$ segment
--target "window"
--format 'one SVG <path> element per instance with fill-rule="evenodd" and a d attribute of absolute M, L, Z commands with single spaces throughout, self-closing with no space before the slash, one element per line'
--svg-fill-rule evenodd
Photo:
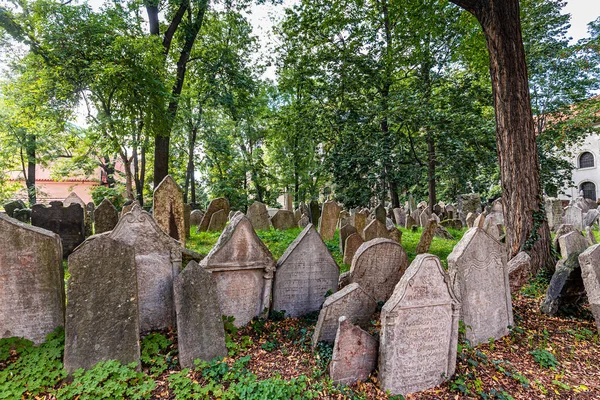
<path fill-rule="evenodd" d="M 596 188 L 594 183 L 590 182 L 585 182 L 581 184 L 580 189 L 583 193 L 583 197 L 587 199 L 592 199 L 590 200 L 596 201 Z"/>
<path fill-rule="evenodd" d="M 594 157 L 592 153 L 588 152 L 585 152 L 580 155 L 579 160 L 579 168 L 589 168 L 594 167 Z"/>

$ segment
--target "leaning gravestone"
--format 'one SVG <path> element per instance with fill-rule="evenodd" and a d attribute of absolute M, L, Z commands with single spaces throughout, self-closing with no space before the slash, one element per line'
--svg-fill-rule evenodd
<path fill-rule="evenodd" d="M 424 228 L 426 227 L 429 220 L 432 216 L 432 214 L 428 208 L 427 208 L 420 213 L 419 218 L 419 225 Z"/>
<path fill-rule="evenodd" d="M 394 216 L 396 225 L 403 227 L 405 226 L 406 222 L 406 215 L 405 211 L 401 208 L 394 208 L 393 211 Z"/>
<path fill-rule="evenodd" d="M 350 322 L 363 328 L 367 329 L 370 323 L 371 317 L 375 313 L 377 306 L 377 302 L 370 296 L 355 282 L 346 286 L 326 299 L 320 311 L 318 320 L 312 338 L 312 344 L 314 348 L 320 342 L 334 343 L 337 329 L 338 321 L 341 316 L 346 316 Z"/>
<path fill-rule="evenodd" d="M 359 284 L 361 288 L 377 301 L 386 301 L 392 294 L 395 286 L 400 279 L 408 265 L 408 258 L 406 252 L 402 246 L 393 240 L 379 238 L 364 243 L 357 251 L 352 261 L 350 272 L 350 282 Z"/>
<path fill-rule="evenodd" d="M 308 216 L 305 214 L 304 213 L 298 222 L 298 227 L 303 228 L 304 228 L 310 224 L 310 220 Z"/>
<path fill-rule="evenodd" d="M 32 217 L 31 219 L 32 225 L 57 233 L 61 238 L 63 249 L 63 257 L 67 257 L 80 244 L 85 240 L 84 209 L 78 204 L 72 204 L 68 207 L 63 207 L 62 202 L 58 201 L 50 203 L 50 207 L 40 204 L 35 204 L 32 208 Z"/>
<path fill-rule="evenodd" d="M 507 263 L 507 267 L 509 275 L 510 289 L 512 294 L 518 293 L 521 288 L 526 284 L 531 276 L 531 260 L 529 255 L 525 251 L 521 251 Z"/>
<path fill-rule="evenodd" d="M 119 214 L 117 210 L 114 206 L 109 200 L 105 198 L 95 210 L 95 233 L 97 234 L 107 232 L 113 230 L 117 224 L 119 219 Z"/>
<path fill-rule="evenodd" d="M 340 228 L 339 237 L 339 247 L 342 254 L 344 254 L 345 244 L 347 237 L 357 232 L 356 228 L 353 226 L 349 224 L 345 225 Z"/>
<path fill-rule="evenodd" d="M 351 265 L 353 257 L 358 249 L 364 242 L 362 238 L 359 233 L 355 233 L 348 236 L 345 242 L 345 246 L 343 256 L 343 264 Z"/>
<path fill-rule="evenodd" d="M 554 198 L 549 198 L 545 200 L 545 209 L 546 215 L 548 222 L 549 227 L 551 231 L 555 231 L 562 223 L 562 218 L 563 210 L 562 201 L 558 199 Z"/>
<path fill-rule="evenodd" d="M 559 254 L 560 253 L 559 238 L 564 235 L 570 232 L 574 231 L 574 227 L 572 225 L 566 224 L 562 224 L 556 229 L 556 233 L 555 236 L 553 240 L 553 246 L 556 250 Z"/>
<path fill-rule="evenodd" d="M 174 295 L 177 320 L 177 333 L 180 368 L 193 368 L 195 358 L 207 362 L 217 357 L 222 358 L 228 354 L 225 342 L 225 335 L 217 290 L 212 274 L 207 271 L 193 260 L 174 280 Z"/>
<path fill-rule="evenodd" d="M 551 316 L 556 316 L 560 309 L 564 306 L 570 306 L 577 305 L 585 299 L 585 289 L 582 277 L 582 271 L 579 262 L 579 258 L 580 253 L 571 253 L 568 258 L 559 260 L 557 264 L 553 275 L 548 286 L 544 300 L 539 309 L 545 314 Z"/>
<path fill-rule="evenodd" d="M 201 210 L 197 209 L 191 211 L 190 216 L 190 225 L 193 226 L 197 227 L 201 222 L 204 215 L 204 214 Z"/>
<path fill-rule="evenodd" d="M 135 363 L 139 366 L 140 360 L 139 324 L 137 278 L 134 251 L 133 247 L 112 239 L 104 234 L 82 244 L 68 259 L 70 278 L 68 284 L 68 299 L 66 315 L 64 363 L 67 373 L 71 374 L 80 368 L 90 369 L 101 361 L 117 360 L 124 364 Z"/>
<path fill-rule="evenodd" d="M 322 215 L 319 221 L 319 232 L 323 240 L 332 240 L 334 237 L 337 225 L 340 209 L 339 205 L 333 201 L 326 201 L 323 205 Z"/>
<path fill-rule="evenodd" d="M 412 229 L 412 227 L 417 225 L 416 221 L 415 220 L 411 215 L 407 215 L 406 219 L 405 228 L 405 229 L 410 230 Z"/>
<path fill-rule="evenodd" d="M 575 230 L 581 231 L 583 228 L 583 211 L 579 207 L 573 206 L 569 206 L 564 209 L 564 216 L 563 218 L 564 224 L 572 225 Z"/>
<path fill-rule="evenodd" d="M 15 337 L 23 337 L 38 344 L 44 341 L 46 336 L 64 323 L 64 310 L 65 300 L 61 245 L 59 236 L 53 232 L 22 223 L 0 213 L 0 338 Z"/>
<path fill-rule="evenodd" d="M 600 245 L 597 244 L 589 248 L 579 255 L 579 260 L 582 278 L 587 295 L 587 297 L 596 325 L 598 331 L 600 334 Z"/>
<path fill-rule="evenodd" d="M 170 175 L 167 175 L 154 190 L 153 197 L 153 217 L 157 223 L 168 235 L 177 240 L 185 247 L 186 238 L 185 227 L 185 211 L 183 197 L 183 192 L 181 188 Z"/>
<path fill-rule="evenodd" d="M 275 230 L 286 230 L 295 228 L 298 226 L 293 213 L 294 212 L 286 210 L 280 209 L 271 217 L 270 221 Z"/>
<path fill-rule="evenodd" d="M 437 226 L 438 226 L 436 220 L 432 218 L 427 223 L 423 230 L 416 248 L 416 254 L 422 254 L 428 252 L 436 232 Z"/>
<path fill-rule="evenodd" d="M 213 274 L 216 284 L 222 313 L 226 316 L 231 316 L 235 318 L 234 325 L 238 327 L 245 325 L 254 317 L 263 315 L 268 310 L 271 293 L 273 274 L 275 270 L 275 262 L 270 252 L 258 237 L 246 216 L 242 214 L 236 214 L 223 232 L 215 245 L 206 257 L 199 264 Z"/>
<path fill-rule="evenodd" d="M 173 279 L 180 273 L 182 262 L 182 249 L 180 243 L 165 233 L 148 212 L 142 210 L 138 203 L 135 203 L 131 211 L 122 216 L 117 225 L 109 235 L 110 238 L 134 247 L 138 287 L 138 298 L 140 317 L 140 331 L 156 330 L 174 326 Z"/>
<path fill-rule="evenodd" d="M 560 252 L 562 259 L 567 259 L 571 254 L 583 252 L 588 246 L 587 239 L 578 231 L 573 231 L 559 237 L 558 240 Z"/>
<path fill-rule="evenodd" d="M 382 389 L 388 390 L 393 394 L 405 395 L 437 386 L 454 374 L 456 362 L 458 335 L 458 321 L 460 305 L 451 287 L 450 280 L 437 257 L 429 254 L 423 254 L 417 256 L 408 268 L 396 287 L 392 296 L 385 304 L 381 313 L 381 325 L 379 359 L 379 377 Z"/>
<path fill-rule="evenodd" d="M 583 223 L 583 227 L 590 227 L 594 225 L 597 222 L 600 215 L 600 211 L 596 209 L 591 209 L 586 213 L 584 214 Z"/>
<path fill-rule="evenodd" d="M 270 224 L 269 217 L 266 205 L 260 202 L 254 201 L 248 208 L 247 213 L 247 217 L 250 221 L 255 231 L 262 230 L 269 230 L 271 225 Z"/>
<path fill-rule="evenodd" d="M 380 238 L 389 238 L 389 234 L 386 226 L 376 219 L 375 219 L 367 225 L 363 231 L 363 237 L 365 242 L 375 239 Z"/>
<path fill-rule="evenodd" d="M 452 281 L 454 291 L 461 303 L 461 320 L 471 328 L 466 330 L 466 337 L 473 346 L 487 342 L 490 338 L 499 339 L 509 333 L 508 326 L 513 325 L 513 318 L 511 298 L 506 258 L 506 252 L 503 246 L 480 228 L 472 228 L 467 231 L 448 257 L 448 271 Z"/>
<path fill-rule="evenodd" d="M 212 200 L 209 205 L 202 219 L 200 224 L 198 225 L 197 232 L 205 232 L 208 228 L 213 214 L 218 211 L 223 210 L 226 217 L 228 216 L 230 209 L 229 203 L 226 198 L 217 198 Z"/>
<path fill-rule="evenodd" d="M 379 203 L 375 210 L 374 209 L 375 218 L 383 224 L 385 225 L 386 223 L 387 213 L 385 207 L 383 203 Z"/>
<path fill-rule="evenodd" d="M 297 317 L 319 310 L 328 295 L 337 291 L 339 274 L 339 268 L 314 226 L 310 223 L 300 234 L 288 248 L 278 261 L 275 276 L 273 294 L 273 309 L 277 311 L 285 311 L 286 316 Z"/>
<path fill-rule="evenodd" d="M 209 232 L 219 232 L 223 230 L 227 224 L 228 216 L 225 212 L 225 210 L 219 210 L 212 214 L 207 230 Z"/>

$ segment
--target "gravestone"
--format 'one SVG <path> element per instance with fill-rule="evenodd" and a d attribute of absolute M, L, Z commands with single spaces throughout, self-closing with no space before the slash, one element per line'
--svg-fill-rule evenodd
<path fill-rule="evenodd" d="M 436 227 L 435 229 L 434 236 L 437 237 L 447 240 L 454 240 L 454 238 L 446 228 L 442 225 L 436 223 Z"/>
<path fill-rule="evenodd" d="M 430 219 L 427 223 L 423 230 L 416 248 L 416 253 L 419 254 L 427 253 L 434 237 L 436 232 L 437 227 L 437 223 L 435 219 Z"/>
<path fill-rule="evenodd" d="M 72 204 L 78 204 L 82 207 L 84 214 L 84 224 L 85 230 L 84 235 L 87 237 L 93 235 L 93 227 L 91 215 L 87 211 L 87 204 L 74 192 L 72 192 L 64 199 L 63 204 L 64 207 L 68 207 Z"/>
<path fill-rule="evenodd" d="M 302 216 L 301 210 L 299 208 L 295 210 L 294 211 L 294 218 L 296 222 L 297 223 L 298 223 Z"/>
<path fill-rule="evenodd" d="M 192 208 L 190 204 L 185 203 L 184 206 L 184 227 L 186 239 L 191 237 L 190 231 L 191 223 L 191 216 Z"/>
<path fill-rule="evenodd" d="M 450 280 L 437 257 L 430 254 L 423 254 L 417 256 L 408 268 L 396 287 L 392 296 L 385 304 L 381 313 L 381 324 L 379 358 L 379 376 L 381 388 L 393 394 L 406 395 L 437 386 L 454 374 L 456 362 L 458 335 L 458 322 L 460 305 L 451 287 Z"/>
<path fill-rule="evenodd" d="M 573 206 L 569 206 L 564 209 L 564 215 L 563 220 L 564 224 L 572 225 L 575 230 L 581 231 L 583 228 L 583 211 L 579 207 Z"/>
<path fill-rule="evenodd" d="M 183 192 L 181 188 L 170 175 L 167 175 L 154 190 L 153 197 L 153 217 L 157 223 L 168 235 L 177 240 L 185 247 L 186 238 L 185 227 L 185 211 L 183 199 Z"/>
<path fill-rule="evenodd" d="M 85 239 L 84 210 L 79 204 L 74 203 L 67 207 L 63 207 L 62 202 L 57 201 L 50 203 L 50 207 L 40 204 L 35 204 L 32 208 L 32 217 L 31 219 L 32 225 L 57 233 L 61 238 L 63 250 L 63 257 L 67 257 Z"/>
<path fill-rule="evenodd" d="M 406 214 L 404 210 L 400 208 L 394 208 L 393 211 L 394 216 L 396 225 L 403 227 L 406 225 Z"/>
<path fill-rule="evenodd" d="M 334 343 L 338 325 L 338 321 L 341 316 L 347 317 L 350 322 L 365 329 L 369 327 L 371 319 L 377 308 L 377 302 L 370 296 L 356 283 L 351 283 L 327 298 L 323 304 L 312 338 L 312 344 L 314 348 L 319 342 Z"/>
<path fill-rule="evenodd" d="M 133 201 L 129 201 L 124 204 L 121 211 L 121 216 L 122 216 L 129 212 L 133 209 L 134 205 L 136 204 L 141 207 L 141 206 L 137 200 Z"/>
<path fill-rule="evenodd" d="M 64 310 L 65 300 L 61 245 L 59 236 L 53 232 L 23 223 L 0 213 L 0 338 L 15 337 L 22 337 L 38 344 L 44 341 L 46 336 L 64 323 Z"/>
<path fill-rule="evenodd" d="M 541 312 L 549 316 L 556 316 L 561 308 L 565 307 L 570 308 L 574 305 L 579 305 L 585 298 L 585 289 L 578 257 L 581 253 L 574 252 L 568 258 L 559 260 L 556 267 L 547 289 L 545 298 L 540 307 Z"/>
<path fill-rule="evenodd" d="M 13 218 L 14 218 L 21 222 L 28 223 L 28 225 L 31 221 L 31 209 L 25 208 L 23 209 L 18 209 L 14 210 L 13 214 Z"/>
<path fill-rule="evenodd" d="M 457 208 L 459 213 L 465 216 L 469 213 L 477 214 L 481 209 L 481 199 L 479 194 L 470 193 L 472 194 L 463 194 L 458 196 L 458 204 Z"/>
<path fill-rule="evenodd" d="M 375 218 L 383 224 L 385 225 L 386 223 L 387 213 L 383 203 L 379 203 L 375 210 L 374 209 Z"/>
<path fill-rule="evenodd" d="M 70 278 L 68 284 L 68 301 L 66 311 L 64 365 L 69 376 L 79 368 L 90 369 L 101 361 L 117 360 L 125 365 L 134 362 L 140 366 L 140 327 L 139 323 L 137 279 L 134 248 L 103 235 L 83 243 L 68 259 Z"/>
<path fill-rule="evenodd" d="M 400 279 L 408 265 L 408 258 L 406 252 L 401 245 L 392 240 L 379 238 L 365 243 L 359 247 L 352 261 L 350 272 L 350 282 L 359 284 L 363 290 L 377 301 L 386 301 L 392 294 L 395 286 Z"/>
<path fill-rule="evenodd" d="M 247 217 L 242 214 L 237 214 L 230 222 L 220 236 L 217 242 L 206 257 L 199 264 L 213 274 L 216 283 L 222 315 L 235 317 L 234 325 L 238 327 L 245 325 L 254 317 L 264 315 L 265 311 L 268 312 L 272 286 L 273 274 L 275 270 L 275 262 L 270 252 L 258 237 Z"/>
<path fill-rule="evenodd" d="M 247 217 L 251 223 L 255 231 L 262 230 L 269 230 L 271 225 L 269 219 L 269 217 L 266 205 L 260 202 L 254 201 L 248 208 L 247 213 Z"/>
<path fill-rule="evenodd" d="M 367 225 L 363 231 L 363 237 L 365 242 L 378 238 L 389 238 L 389 234 L 386 226 L 376 219 L 375 219 Z"/>
<path fill-rule="evenodd" d="M 337 223 L 340 211 L 340 208 L 336 202 L 332 201 L 326 201 L 323 205 L 322 215 L 319 221 L 319 232 L 323 240 L 332 240 L 334 237 L 337 225 Z"/>
<path fill-rule="evenodd" d="M 454 205 L 448 204 L 447 206 L 446 204 L 445 210 L 447 219 L 452 220 L 457 218 L 457 216 L 456 209 Z"/>
<path fill-rule="evenodd" d="M 348 236 L 346 240 L 345 245 L 343 256 L 343 264 L 351 265 L 353 257 L 358 249 L 364 242 L 362 238 L 359 233 L 355 233 Z"/>
<path fill-rule="evenodd" d="M 228 354 L 225 342 L 225 335 L 216 284 L 211 273 L 207 271 L 196 262 L 192 261 L 186 267 L 174 280 L 174 296 L 177 321 L 177 333 L 180 368 L 193 368 L 195 358 L 204 361 L 210 361 L 217 357 L 222 358 Z"/>
<path fill-rule="evenodd" d="M 600 211 L 596 209 L 591 209 L 586 213 L 585 214 L 583 220 L 583 227 L 590 227 L 594 225 L 598 220 L 598 218 L 600 215 Z"/>
<path fill-rule="evenodd" d="M 347 237 L 353 234 L 357 233 L 357 231 L 355 227 L 351 225 L 345 225 L 340 228 L 339 237 L 339 246 L 341 254 L 344 254 L 345 244 Z"/>
<path fill-rule="evenodd" d="M 211 217 L 210 222 L 207 229 L 208 232 L 218 232 L 222 231 L 225 227 L 227 223 L 228 216 L 223 209 L 213 213 Z"/>
<path fill-rule="evenodd" d="M 590 226 L 586 227 L 584 231 L 584 235 L 586 239 L 588 247 L 591 246 L 592 246 L 597 243 L 592 227 L 588 227 Z"/>
<path fill-rule="evenodd" d="M 448 219 L 440 222 L 441 226 L 446 227 L 444 228 L 449 228 L 457 230 L 461 230 L 463 227 L 462 221 L 458 219 Z"/>
<path fill-rule="evenodd" d="M 202 232 L 207 231 L 213 214 L 221 210 L 223 210 L 226 217 L 228 216 L 230 209 L 229 203 L 226 198 L 220 197 L 222 198 L 217 198 L 212 200 L 209 205 L 200 224 L 197 229 L 197 232 Z"/>
<path fill-rule="evenodd" d="M 108 199 L 104 198 L 100 204 L 95 211 L 95 220 L 94 224 L 95 234 L 107 232 L 113 230 L 117 224 L 119 219 L 119 214 L 117 210 L 114 206 Z"/>
<path fill-rule="evenodd" d="M 509 280 L 511 293 L 514 294 L 518 293 L 522 287 L 526 284 L 531 276 L 531 271 L 530 256 L 525 251 L 521 251 L 514 257 L 508 262 L 507 267 L 509 275 Z"/>
<path fill-rule="evenodd" d="M 429 209 L 424 209 L 419 215 L 419 225 L 424 228 L 426 227 L 428 222 L 432 215 Z"/>
<path fill-rule="evenodd" d="M 485 219 L 487 214 L 485 213 L 487 212 L 483 212 L 476 217 L 473 223 L 473 227 L 475 227 L 483 229 L 484 227 Z"/>
<path fill-rule="evenodd" d="M 558 240 L 560 237 L 570 232 L 574 231 L 574 229 L 572 225 L 566 224 L 562 224 L 556 229 L 556 233 L 554 238 L 553 241 L 553 245 L 557 252 L 560 253 L 560 248 Z"/>
<path fill-rule="evenodd" d="M 548 222 L 549 227 L 551 231 L 555 231 L 562 223 L 563 208 L 561 200 L 554 198 L 547 198 L 545 201 L 545 209 L 546 215 Z"/>
<path fill-rule="evenodd" d="M 398 229 L 395 227 L 392 228 L 388 230 L 388 238 L 395 241 L 399 243 L 401 243 L 402 236 L 402 232 Z"/>
<path fill-rule="evenodd" d="M 134 247 L 137 276 L 139 312 L 140 316 L 140 331 L 144 331 L 168 328 L 175 325 L 173 294 L 173 279 L 180 273 L 182 262 L 182 249 L 180 243 L 164 232 L 148 212 L 142 210 L 137 201 L 129 213 L 124 214 L 109 235 L 110 238 Z"/>
<path fill-rule="evenodd" d="M 201 222 L 204 215 L 205 214 L 201 211 L 203 210 L 196 209 L 190 212 L 190 225 L 193 226 L 197 227 Z"/>
<path fill-rule="evenodd" d="M 411 215 L 407 215 L 406 220 L 405 229 L 410 230 L 412 229 L 412 227 L 417 225 L 416 221 L 415 220 Z"/>
<path fill-rule="evenodd" d="M 318 202 L 316 200 L 312 200 L 309 205 L 311 222 L 313 225 L 318 226 L 321 214 L 320 206 Z"/>
<path fill-rule="evenodd" d="M 283 209 L 290 211 L 293 211 L 293 195 L 291 194 L 284 194 L 284 205 Z"/>
<path fill-rule="evenodd" d="M 573 231 L 559 237 L 558 240 L 561 257 L 566 260 L 571 254 L 583 252 L 588 246 L 586 238 L 578 231 Z"/>
<path fill-rule="evenodd" d="M 290 245 L 278 261 L 274 280 L 273 299 L 273 309 L 277 311 L 285 311 L 286 316 L 297 317 L 319 310 L 328 295 L 337 291 L 339 274 L 339 268 L 317 231 L 314 228 L 310 223 Z"/>
<path fill-rule="evenodd" d="M 26 207 L 23 201 L 21 200 L 14 200 L 3 204 L 3 207 L 6 213 L 9 217 L 14 217 L 14 211 L 17 209 L 25 209 Z"/>
<path fill-rule="evenodd" d="M 365 382 L 376 366 L 377 354 L 377 340 L 367 332 L 349 322 L 345 316 L 339 317 L 339 326 L 333 348 L 332 358 L 329 368 L 330 376 L 334 384 L 351 385 L 359 381 Z"/>
<path fill-rule="evenodd" d="M 506 252 L 503 246 L 480 228 L 472 228 L 467 231 L 448 257 L 448 271 L 452 281 L 454 292 L 461 302 L 461 320 L 471 329 L 467 329 L 465 336 L 473 346 L 488 342 L 489 338 L 498 339 L 509 333 L 508 326 L 513 325 L 513 317 L 508 272 L 506 264 Z"/>
<path fill-rule="evenodd" d="M 587 295 L 587 297 L 596 325 L 598 331 L 600 334 L 600 245 L 594 245 L 579 255 L 579 260 L 582 278 Z"/>
<path fill-rule="evenodd" d="M 310 224 L 310 220 L 308 216 L 305 214 L 304 213 L 298 222 L 298 227 L 303 228 L 304 228 Z"/>
<path fill-rule="evenodd" d="M 353 225 L 357 230 L 361 235 L 364 229 L 365 229 L 366 225 L 367 214 L 361 211 L 356 211 L 355 213 L 351 214 L 351 225 Z"/>
<path fill-rule="evenodd" d="M 298 226 L 292 211 L 289 211 L 280 209 L 271 217 L 270 221 L 275 230 L 284 230 L 296 228 Z"/>
<path fill-rule="evenodd" d="M 474 213 L 468 213 L 466 217 L 465 222 L 468 228 L 472 228 L 475 224 L 475 219 L 476 221 L 477 215 Z"/>

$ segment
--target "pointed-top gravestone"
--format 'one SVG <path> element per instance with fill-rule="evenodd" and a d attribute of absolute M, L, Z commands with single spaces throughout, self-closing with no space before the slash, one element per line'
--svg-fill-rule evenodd
<path fill-rule="evenodd" d="M 174 291 L 177 320 L 177 329 L 179 361 L 182 368 L 193 368 L 195 358 L 207 362 L 217 357 L 222 358 L 228 355 L 225 340 L 225 335 L 217 290 L 212 274 L 193 260 L 186 267 L 174 280 Z"/>
<path fill-rule="evenodd" d="M 389 233 L 385 225 L 375 218 L 374 220 L 369 223 L 365 228 L 362 233 L 365 242 L 379 238 L 389 238 Z"/>
<path fill-rule="evenodd" d="M 58 235 L 50 231 L 25 224 L 0 213 L 0 338 L 15 337 L 23 337 L 37 344 L 43 342 L 46 336 L 64 323 L 64 310 L 65 300 L 61 242 Z"/>
<path fill-rule="evenodd" d="M 352 234 L 357 233 L 357 231 L 355 227 L 349 224 L 345 225 L 340 228 L 339 237 L 339 247 L 342 254 L 344 254 L 345 244 L 346 238 Z"/>
<path fill-rule="evenodd" d="M 85 237 L 93 235 L 92 222 L 92 218 L 90 213 L 88 212 L 86 203 L 74 192 L 71 192 L 65 199 L 63 202 L 63 207 L 68 207 L 72 204 L 79 204 L 82 208 L 84 213 L 84 217 Z"/>
<path fill-rule="evenodd" d="M 109 237 L 133 247 L 135 252 L 135 260 L 137 271 L 138 292 L 140 315 L 140 330 L 144 331 L 162 329 L 175 326 L 172 282 L 181 269 L 182 261 L 182 251 L 181 244 L 163 231 L 149 213 L 143 211 L 136 201 L 131 211 L 125 214 L 109 235 Z"/>
<path fill-rule="evenodd" d="M 222 198 L 217 198 L 212 200 L 209 205 L 202 219 L 200 225 L 198 225 L 197 232 L 203 232 L 207 231 L 213 214 L 221 210 L 224 210 L 224 215 L 227 217 L 229 213 L 230 209 L 229 203 L 226 198 L 220 197 Z"/>
<path fill-rule="evenodd" d="M 223 230 L 227 224 L 228 216 L 225 212 L 225 210 L 219 210 L 212 214 L 211 220 L 207 229 L 208 232 L 219 232 Z"/>
<path fill-rule="evenodd" d="M 121 216 L 123 216 L 127 213 L 131 211 L 136 203 L 141 209 L 141 206 L 137 200 L 133 200 L 135 201 L 129 201 L 124 204 L 121 211 Z"/>
<path fill-rule="evenodd" d="M 231 220 L 208 255 L 199 264 L 212 273 L 216 282 L 217 290 L 223 315 L 235 317 L 234 325 L 239 327 L 245 325 L 254 317 L 264 315 L 265 311 L 268 311 L 272 285 L 273 274 L 275 270 L 275 262 L 270 252 L 256 234 L 248 218 L 242 214 L 238 214 Z"/>
<path fill-rule="evenodd" d="M 75 192 L 71 192 L 65 199 L 63 202 L 63 206 L 67 207 L 71 204 L 79 204 L 85 210 L 86 204 Z"/>
<path fill-rule="evenodd" d="M 391 297 L 385 304 L 381 313 L 381 325 L 379 359 L 379 377 L 382 389 L 392 393 L 405 395 L 437 386 L 454 374 L 456 361 L 458 334 L 459 303 L 452 290 L 449 278 L 437 257 L 429 254 L 423 254 L 416 257 L 400 280 Z"/>
<path fill-rule="evenodd" d="M 327 201 L 323 204 L 323 208 L 319 224 L 319 232 L 323 240 L 332 240 L 334 237 L 337 225 L 340 209 L 339 205 L 334 201 Z"/>
<path fill-rule="evenodd" d="M 181 188 L 170 175 L 167 175 L 154 190 L 153 199 L 153 217 L 160 227 L 170 236 L 181 243 L 185 248 L 186 235 L 185 230 L 185 211 L 183 199 L 183 192 Z"/>
<path fill-rule="evenodd" d="M 590 307 L 595 320 L 596 326 L 599 333 L 600 333 L 600 244 L 596 244 L 579 255 L 579 260 L 582 278 Z"/>
<path fill-rule="evenodd" d="M 385 207 L 383 203 L 379 203 L 377 207 L 374 209 L 375 219 L 379 221 L 383 224 L 385 225 L 386 223 L 387 213 Z"/>
<path fill-rule="evenodd" d="M 68 258 L 70 275 L 66 316 L 64 366 L 70 375 L 79 368 L 90 369 L 101 361 L 117 360 L 125 364 L 136 362 L 139 366 L 140 358 L 138 296 L 134 249 L 130 246 L 112 239 L 106 235 L 101 235 L 84 243 Z"/>
<path fill-rule="evenodd" d="M 280 230 L 284 230 L 296 228 L 298 226 L 293 213 L 294 212 L 286 210 L 280 209 L 271 217 L 270 221 L 274 229 Z"/>
<path fill-rule="evenodd" d="M 513 325 L 513 316 L 506 255 L 503 245 L 496 241 L 482 229 L 474 227 L 467 231 L 448 257 L 448 271 L 452 280 L 454 292 L 461 302 L 461 319 L 467 327 L 466 337 L 473 346 L 487 342 L 490 338 L 499 339 L 509 333 L 508 326 Z"/>
<path fill-rule="evenodd" d="M 61 239 L 63 250 L 63 257 L 67 257 L 80 244 L 85 240 L 85 210 L 79 203 L 73 203 L 64 208 L 61 201 L 50 202 L 50 207 L 40 204 L 33 204 L 31 220 L 32 225 L 57 233 Z"/>
<path fill-rule="evenodd" d="M 435 219 L 431 218 L 426 224 L 423 229 L 422 233 L 416 248 L 416 254 L 422 254 L 428 252 L 436 232 L 437 227 L 437 223 Z"/>
<path fill-rule="evenodd" d="M 269 219 L 269 217 L 266 205 L 260 202 L 254 201 L 248 208 L 247 213 L 247 217 L 251 223 L 255 231 L 262 230 L 269 230 L 271 225 Z"/>
<path fill-rule="evenodd" d="M 109 200 L 105 198 L 95 210 L 95 224 L 94 222 L 95 234 L 107 232 L 112 230 L 117 225 L 119 218 L 119 214 L 117 210 L 114 206 Z"/>
<path fill-rule="evenodd" d="M 343 261 L 344 264 L 351 265 L 353 257 L 358 249 L 364 242 L 361 236 L 357 233 L 353 233 L 347 237 L 344 248 Z"/>
<path fill-rule="evenodd" d="M 377 301 L 386 301 L 392 294 L 395 286 L 400 279 L 408 265 L 408 258 L 406 252 L 400 244 L 392 240 L 379 238 L 366 242 L 359 247 L 352 261 L 350 272 L 350 282 L 358 283 L 362 289 Z"/>
<path fill-rule="evenodd" d="M 350 220 L 351 224 L 352 225 L 356 228 L 358 232 L 361 236 L 366 226 L 367 213 L 365 213 L 361 211 L 355 211 L 355 212 L 351 214 Z"/>
<path fill-rule="evenodd" d="M 284 311 L 287 316 L 298 317 L 319 310 L 328 295 L 337 291 L 339 272 L 339 268 L 322 239 L 311 223 L 300 234 L 290 245 L 277 263 L 273 294 L 273 310 Z"/>

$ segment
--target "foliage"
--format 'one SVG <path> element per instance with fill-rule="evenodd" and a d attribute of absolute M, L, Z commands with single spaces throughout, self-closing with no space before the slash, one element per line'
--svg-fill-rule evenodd
<path fill-rule="evenodd" d="M 535 349 L 530 352 L 536 362 L 540 364 L 543 368 L 547 368 L 554 369 L 559 366 L 559 364 L 556 359 L 552 353 L 544 349 Z"/>
<path fill-rule="evenodd" d="M 123 194 L 123 186 L 117 185 L 114 187 L 108 187 L 103 185 L 99 185 L 94 187 L 90 190 L 90 194 L 95 205 L 98 206 L 105 198 L 109 200 L 117 209 L 121 209 L 125 201 Z"/>
<path fill-rule="evenodd" d="M 143 338 L 141 342 L 141 356 L 140 358 L 143 366 L 148 369 L 150 376 L 158 376 L 166 370 L 175 366 L 177 361 L 173 355 L 174 351 L 171 348 L 173 343 L 163 335 L 158 333 L 151 333 Z"/>

